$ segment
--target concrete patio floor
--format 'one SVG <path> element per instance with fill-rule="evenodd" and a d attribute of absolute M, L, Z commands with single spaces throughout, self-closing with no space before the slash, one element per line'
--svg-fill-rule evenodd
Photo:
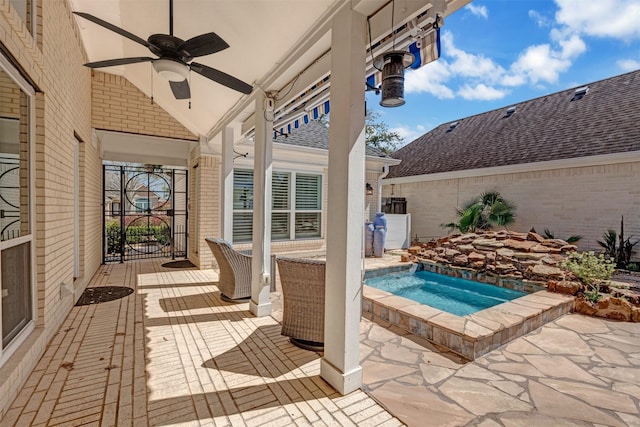
<path fill-rule="evenodd" d="M 405 332 L 363 319 L 361 323 L 361 350 L 365 389 L 341 397 L 319 377 L 319 355 L 293 347 L 279 332 L 280 293 L 273 293 L 274 312 L 272 317 L 254 318 L 248 312 L 248 304 L 231 305 L 220 300 L 214 271 L 166 269 L 160 266 L 164 259 L 102 266 L 89 286 L 133 286 L 136 292 L 116 301 L 74 308 L 0 424 L 4 425 L 257 425 L 277 425 L 442 426 L 640 426 L 640 324 L 618 323 L 571 314 L 563 317 L 470 363 L 453 354 Z"/>

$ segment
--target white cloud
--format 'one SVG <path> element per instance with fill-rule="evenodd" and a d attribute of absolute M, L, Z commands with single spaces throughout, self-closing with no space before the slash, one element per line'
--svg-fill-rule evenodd
<path fill-rule="evenodd" d="M 550 19 L 544 16 L 538 12 L 534 10 L 529 10 L 528 13 L 529 17 L 534 20 L 539 27 L 547 27 L 551 25 L 551 23 Z"/>
<path fill-rule="evenodd" d="M 576 0 L 555 0 L 559 8 L 555 15 L 557 23 L 564 25 L 576 33 L 600 37 L 608 37 L 621 39 L 629 41 L 640 37 L 640 3 L 636 0 L 598 0 L 594 1 Z"/>
<path fill-rule="evenodd" d="M 405 75 L 405 91 L 408 93 L 428 93 L 440 99 L 449 99 L 454 98 L 454 93 L 445 83 L 450 79 L 451 75 L 447 62 L 442 59 L 432 62 L 416 70 L 410 70 Z"/>
<path fill-rule="evenodd" d="M 560 73 L 567 71 L 571 67 L 573 60 L 586 51 L 586 45 L 580 37 L 565 30 L 553 29 L 550 34 L 551 39 L 555 42 L 555 48 L 550 44 L 544 44 L 529 46 L 510 67 L 510 73 L 501 80 L 503 84 L 509 86 L 516 86 L 528 81 L 534 84 L 543 83 L 557 83 Z"/>
<path fill-rule="evenodd" d="M 511 69 L 515 74 L 514 79 L 521 78 L 529 81 L 534 84 L 540 82 L 555 83 L 558 81 L 559 73 L 567 70 L 571 66 L 571 61 L 561 58 L 554 54 L 549 44 L 542 44 L 528 47 L 519 57 L 517 61 L 512 65 Z"/>
<path fill-rule="evenodd" d="M 388 129 L 392 132 L 397 132 L 403 141 L 402 145 L 405 145 L 413 141 L 419 137 L 426 133 L 426 128 L 422 125 L 418 125 L 413 128 L 403 125 L 398 126 Z"/>
<path fill-rule="evenodd" d="M 617 61 L 617 65 L 624 71 L 634 71 L 640 69 L 640 61 L 632 59 L 622 59 Z"/>
<path fill-rule="evenodd" d="M 474 86 L 471 86 L 467 84 L 463 85 L 457 92 L 462 98 L 469 100 L 493 100 L 500 99 L 504 97 L 508 94 L 508 91 L 494 88 L 481 83 Z"/>
<path fill-rule="evenodd" d="M 482 55 L 471 54 L 455 47 L 453 37 L 453 33 L 446 32 L 442 37 L 442 41 L 445 50 L 453 59 L 450 65 L 450 69 L 452 73 L 465 77 L 481 77 L 490 80 L 497 80 L 505 71 L 501 66 L 493 62 L 493 60 Z"/>
<path fill-rule="evenodd" d="M 486 6 L 477 6 L 471 3 L 470 3 L 465 6 L 466 10 L 470 11 L 473 15 L 484 18 L 484 19 L 488 19 L 488 10 Z"/>

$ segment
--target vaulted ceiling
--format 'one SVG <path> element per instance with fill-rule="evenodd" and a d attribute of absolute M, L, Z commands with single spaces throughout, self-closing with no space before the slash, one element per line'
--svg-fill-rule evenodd
<path fill-rule="evenodd" d="M 215 32 L 231 46 L 226 50 L 195 59 L 200 63 L 218 69 L 252 85 L 257 85 L 266 91 L 288 90 L 286 85 L 330 50 L 330 29 L 331 17 L 346 0 L 173 0 L 173 35 L 185 40 L 203 33 Z M 246 104 L 245 118 L 251 114 L 250 95 L 244 95 L 191 72 L 191 109 L 188 101 L 175 99 L 166 80 L 154 72 L 149 62 L 116 67 L 102 68 L 105 72 L 123 75 L 148 96 L 152 94 L 157 103 L 195 134 L 211 136 L 217 126 L 242 104 Z M 124 29 L 146 40 L 149 35 L 157 33 L 169 34 L 169 0 L 71 0 L 73 11 L 88 13 Z M 147 48 L 78 16 L 82 39 L 90 62 L 123 57 L 152 56 Z M 419 10 L 423 11 L 437 3 L 449 14 L 470 0 L 439 0 L 430 2 L 411 0 L 395 0 L 396 23 L 402 22 Z M 390 9 L 388 0 L 353 0 L 356 10 L 367 17 L 382 9 Z M 390 18 L 382 16 L 377 28 L 372 24 L 376 36 L 389 31 Z M 330 63 L 326 61 L 325 70 L 318 70 L 311 80 L 329 72 Z M 293 95 L 304 88 L 295 88 Z"/>

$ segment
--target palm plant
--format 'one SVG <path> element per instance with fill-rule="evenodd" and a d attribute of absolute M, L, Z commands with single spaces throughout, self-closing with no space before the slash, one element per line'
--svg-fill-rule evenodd
<path fill-rule="evenodd" d="M 632 236 L 625 239 L 624 234 L 624 219 L 622 215 L 620 226 L 620 234 L 611 229 L 607 230 L 603 235 L 603 241 L 596 241 L 604 250 L 604 254 L 615 261 L 618 268 L 626 269 L 630 263 L 631 257 L 635 247 L 640 241 L 640 240 L 631 241 Z"/>
<path fill-rule="evenodd" d="M 572 244 L 577 242 L 583 238 L 583 236 L 581 235 L 572 235 L 565 239 L 564 239 L 567 243 Z M 547 228 L 545 228 L 544 231 L 544 237 L 548 239 L 555 239 L 555 237 L 554 233 Z"/>
<path fill-rule="evenodd" d="M 479 230 L 487 230 L 496 227 L 505 227 L 515 221 L 515 204 L 506 200 L 497 192 L 486 192 L 479 197 L 471 200 L 464 205 L 461 209 L 457 209 L 458 218 L 458 222 L 453 222 L 441 225 L 444 227 L 452 229 L 457 229 L 462 232 L 473 232 Z"/>

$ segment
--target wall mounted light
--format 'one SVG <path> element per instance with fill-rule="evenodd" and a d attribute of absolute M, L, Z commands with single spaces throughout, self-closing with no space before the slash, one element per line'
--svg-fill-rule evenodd
<path fill-rule="evenodd" d="M 366 188 L 366 195 L 372 195 L 374 194 L 374 190 L 370 183 L 366 183 L 365 190 Z"/>

